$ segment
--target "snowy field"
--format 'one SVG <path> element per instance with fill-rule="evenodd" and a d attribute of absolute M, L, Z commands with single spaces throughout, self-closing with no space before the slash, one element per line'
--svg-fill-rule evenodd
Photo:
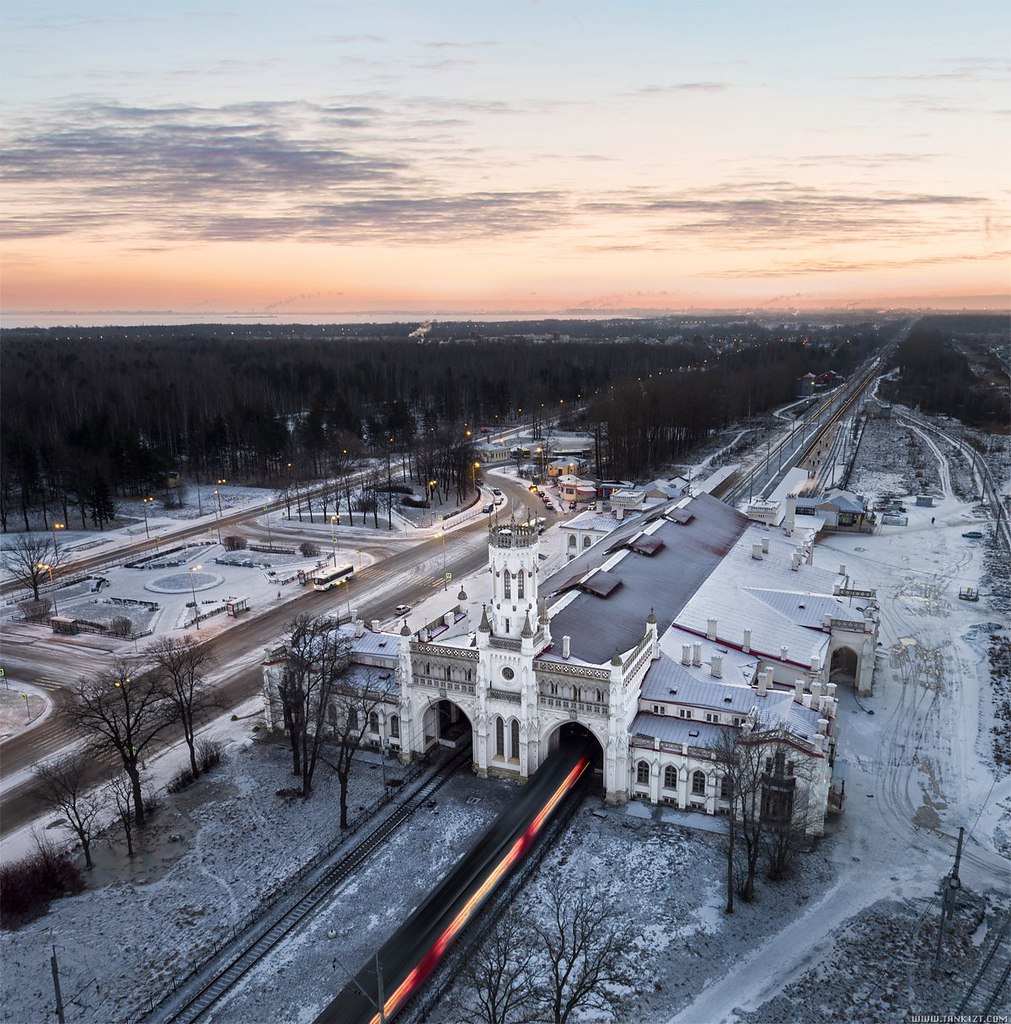
<path fill-rule="evenodd" d="M 879 528 L 874 535 L 823 534 L 815 549 L 815 563 L 834 570 L 844 561 L 856 586 L 876 586 L 882 615 L 874 697 L 857 699 L 841 691 L 839 758 L 847 774 L 845 811 L 830 821 L 829 833 L 784 882 L 759 881 L 757 901 L 725 917 L 719 835 L 692 828 L 692 816 L 635 804 L 594 815 L 600 804 L 589 801 L 513 907 L 534 914 L 544 873 L 556 867 L 612 892 L 639 937 L 632 953 L 640 974 L 618 1020 L 645 1024 L 741 1022 L 905 1021 L 910 1013 L 953 1012 L 999 909 L 1008 910 L 1011 792 L 1007 764 L 997 760 L 1009 713 L 1007 686 L 997 685 L 1008 640 L 1008 562 L 962 534 L 987 522 L 968 468 L 898 422 L 870 421 L 849 487 L 870 501 L 889 492 L 906 500 L 908 526 Z M 86 892 L 54 903 L 48 915 L 16 932 L 0 934 L 2 1021 L 29 1024 L 54 1018 L 49 958 L 56 944 L 69 1021 L 121 1024 L 133 1021 L 335 833 L 336 790 L 323 784 L 305 804 L 275 795 L 289 780 L 285 747 L 261 738 L 254 707 L 249 718 L 219 724 L 226 759 L 206 780 L 176 796 L 163 796 L 140 855 L 129 862 L 116 835 L 102 840 Z M 289 949 L 262 964 L 211 1016 L 220 1023 L 309 1022 L 509 797 L 508 785 L 464 776 L 441 792 L 435 810 L 388 844 Z M 966 828 L 961 895 L 945 948 L 947 969 L 935 980 L 930 973 L 939 908 L 938 881 L 951 869 L 959 826 Z M 353 780 L 352 808 L 369 809 L 382 793 L 382 768 L 373 755 Z M 5 732 L 35 710 L 15 696 L 0 702 Z M 456 1021 L 468 994 L 452 991 L 438 1020 Z M 979 587 L 978 604 L 957 600 L 962 586 Z M 935 494 L 935 508 L 915 507 L 914 495 Z M 473 601 L 481 593 L 479 581 L 462 581 Z M 156 772 L 167 779 L 173 767 L 168 756 Z M 274 586 L 264 581 L 257 592 L 268 601 Z"/>

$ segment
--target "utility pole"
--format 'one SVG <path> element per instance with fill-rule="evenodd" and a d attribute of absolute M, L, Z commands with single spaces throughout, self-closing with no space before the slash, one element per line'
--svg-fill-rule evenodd
<path fill-rule="evenodd" d="M 65 1024 L 65 1018 L 59 976 L 58 964 L 55 945 L 52 946 L 53 953 L 51 960 L 51 967 L 55 992 L 56 1010 L 59 1024 Z"/>
<path fill-rule="evenodd" d="M 933 978 L 937 976 L 940 959 L 944 933 L 945 923 L 950 922 L 954 914 L 957 895 L 961 885 L 958 873 L 963 846 L 964 828 L 960 826 L 954 865 L 951 872 L 944 879 L 942 883 L 943 891 L 942 896 L 941 915 L 938 926 L 938 941 L 931 973 Z"/>

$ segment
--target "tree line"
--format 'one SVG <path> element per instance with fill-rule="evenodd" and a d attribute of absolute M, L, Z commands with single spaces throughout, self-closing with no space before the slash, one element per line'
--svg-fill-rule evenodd
<path fill-rule="evenodd" d="M 5 425 L 0 444 L 0 530 L 26 528 L 37 519 L 103 529 L 114 516 L 115 497 L 159 495 L 169 504 L 181 493 L 168 485 L 175 473 L 205 490 L 222 481 L 290 489 L 337 474 L 342 460 L 416 452 L 435 441 L 444 449 L 484 426 L 539 421 L 590 401 L 589 423 L 605 437 L 606 470 L 627 476 L 679 453 L 705 430 L 790 396 L 797 375 L 831 368 L 845 374 L 879 339 L 873 325 L 780 328 L 716 322 L 656 337 L 624 320 L 625 338 L 599 337 L 600 325 L 584 325 L 588 336 L 545 341 L 514 335 L 487 342 L 471 325 L 441 325 L 422 340 L 392 329 L 370 334 L 334 327 L 327 329 L 192 327 L 4 331 L 0 348 L 0 395 Z M 452 487 L 465 487 L 465 457 L 445 481 Z M 431 467 L 421 467 L 417 475 L 426 484 Z"/>

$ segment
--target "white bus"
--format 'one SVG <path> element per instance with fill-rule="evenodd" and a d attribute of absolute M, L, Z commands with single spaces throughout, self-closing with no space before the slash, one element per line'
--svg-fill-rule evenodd
<path fill-rule="evenodd" d="M 317 591 L 326 591 L 351 581 L 354 577 L 354 568 L 352 564 L 347 566 L 323 569 L 313 578 L 313 588 Z"/>

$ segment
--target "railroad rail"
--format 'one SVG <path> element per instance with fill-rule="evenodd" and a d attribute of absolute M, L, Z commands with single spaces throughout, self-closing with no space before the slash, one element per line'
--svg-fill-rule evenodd
<path fill-rule="evenodd" d="M 995 936 L 976 974 L 967 989 L 956 1011 L 955 1018 L 959 1020 L 986 1020 L 1002 991 L 1007 987 L 1011 970 L 1011 915 L 1005 914 L 1002 926 Z"/>
<path fill-rule="evenodd" d="M 250 927 L 237 941 L 241 947 L 226 954 L 224 967 L 212 967 L 212 976 L 200 982 L 198 989 L 177 1008 L 170 1007 L 171 994 L 144 1019 L 149 1021 L 166 1020 L 176 1024 L 195 1024 L 234 987 L 237 982 L 279 945 L 324 903 L 382 844 L 465 765 L 470 763 L 471 749 L 469 744 L 440 766 L 392 814 L 359 842 L 343 857 L 323 869 L 309 889 L 270 919 L 264 918 Z"/>

